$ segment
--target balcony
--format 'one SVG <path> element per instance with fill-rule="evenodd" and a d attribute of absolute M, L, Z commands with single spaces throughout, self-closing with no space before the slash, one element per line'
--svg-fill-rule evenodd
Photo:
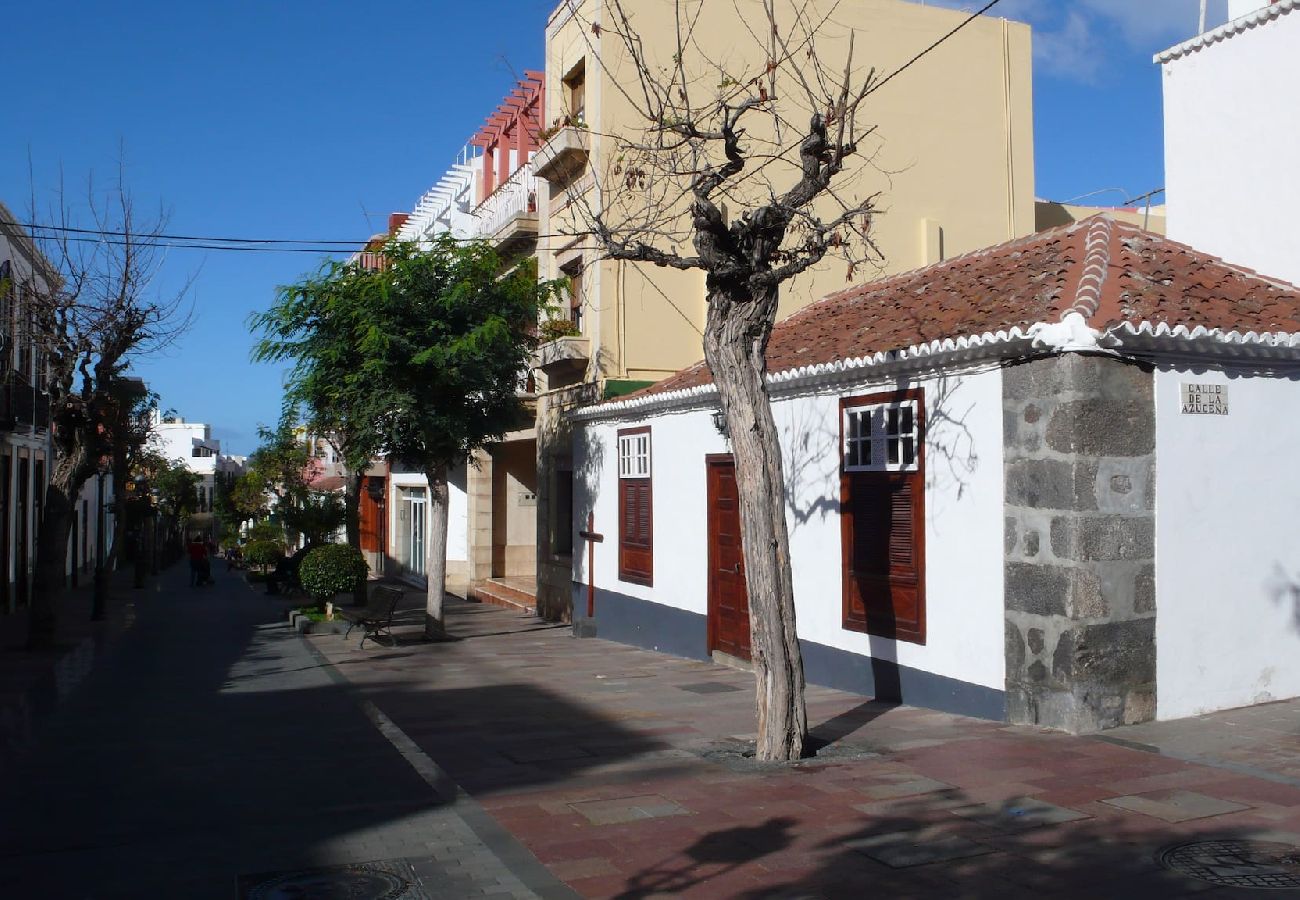
<path fill-rule="evenodd" d="M 477 222 L 478 234 L 499 250 L 507 250 L 525 241 L 535 240 L 538 232 L 537 189 L 537 179 L 531 161 L 517 169 L 511 177 L 475 208 L 473 214 Z"/>
<path fill-rule="evenodd" d="M 566 183 L 573 180 L 584 168 L 589 154 L 590 138 L 588 129 L 569 125 L 562 128 L 547 141 L 536 153 L 532 161 L 537 177 L 545 179 L 553 183 Z"/>
<path fill-rule="evenodd" d="M 534 353 L 533 367 L 543 370 L 549 380 L 579 374 L 586 369 L 590 356 L 590 343 L 587 338 L 567 335 L 540 345 Z"/>
<path fill-rule="evenodd" d="M 14 381 L 0 388 L 0 431 L 17 431 L 31 432 L 50 428 L 50 402 L 48 394 L 36 390 L 19 376 L 14 376 Z"/>

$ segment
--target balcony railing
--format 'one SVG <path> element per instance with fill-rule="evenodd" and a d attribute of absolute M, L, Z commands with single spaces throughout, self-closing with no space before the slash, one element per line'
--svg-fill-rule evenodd
<path fill-rule="evenodd" d="M 535 236 L 537 232 L 537 181 L 531 160 L 515 171 L 506 182 L 501 185 L 474 210 L 480 236 L 499 245 L 524 236 Z"/>

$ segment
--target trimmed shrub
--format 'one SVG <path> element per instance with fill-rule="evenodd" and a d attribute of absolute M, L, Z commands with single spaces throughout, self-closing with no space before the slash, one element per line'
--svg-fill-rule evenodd
<path fill-rule="evenodd" d="M 249 565 L 257 566 L 264 570 L 269 567 L 275 565 L 284 555 L 282 548 L 278 542 L 267 540 L 253 540 L 246 545 L 243 552 L 245 561 Z"/>
<path fill-rule="evenodd" d="M 368 574 L 368 567 L 360 550 L 348 544 L 330 544 L 317 547 L 308 552 L 300 565 L 298 573 L 299 582 L 305 591 L 321 604 L 336 594 L 353 590 L 357 582 Z"/>

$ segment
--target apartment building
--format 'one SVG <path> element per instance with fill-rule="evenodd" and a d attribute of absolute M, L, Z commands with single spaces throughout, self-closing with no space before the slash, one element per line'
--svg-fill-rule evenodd
<path fill-rule="evenodd" d="M 50 448 L 50 405 L 45 354 L 37 325 L 36 307 L 60 285 L 60 277 L 15 216 L 0 203 L 0 612 L 10 612 L 29 603 L 38 534 L 49 472 Z"/>
<path fill-rule="evenodd" d="M 569 618 L 575 535 L 573 469 L 566 412 L 641 388 L 699 360 L 706 310 L 704 275 L 602 259 L 583 221 L 610 205 L 620 174 L 617 141 L 646 127 L 631 98 L 636 86 L 610 0 L 565 0 L 552 12 L 546 28 L 545 142 L 538 150 L 534 168 L 540 178 L 538 267 L 541 277 L 567 277 L 571 286 L 567 330 L 538 349 L 537 496 L 538 609 L 550 618 Z M 871 234 L 881 256 L 873 272 L 846 273 L 854 282 L 905 272 L 1034 231 L 1030 32 L 1027 25 L 981 17 L 871 95 L 861 111 L 876 129 L 838 185 L 860 197 L 876 195 Z M 832 69 L 844 64 L 851 31 L 856 63 L 886 74 L 899 68 L 961 23 L 967 13 L 893 0 L 863 0 L 850 4 L 777 2 L 777 22 L 790 22 L 797 7 L 818 22 L 819 63 Z M 622 0 L 640 44 L 671 67 L 679 22 L 690 21 L 692 51 L 707 71 L 692 74 L 691 82 L 762 70 L 772 51 L 759 36 L 770 30 L 761 0 L 721 4 L 689 0 Z M 783 287 L 778 318 L 846 285 L 845 263 L 828 260 Z M 782 113 L 786 122 L 807 121 L 807 114 L 795 109 Z"/>
<path fill-rule="evenodd" d="M 440 234 L 489 241 L 509 267 L 534 258 L 539 228 L 538 183 L 533 167 L 544 106 L 544 74 L 528 70 L 473 134 L 455 161 L 409 213 L 390 223 L 390 233 L 403 240 L 425 242 Z M 536 559 L 535 520 L 536 443 L 533 425 L 533 380 L 529 371 L 520 375 L 519 392 L 524 412 L 517 428 L 449 474 L 448 590 L 471 594 L 487 601 L 531 607 Z M 363 550 L 386 558 L 386 570 L 420 584 L 426 565 L 428 484 L 424 474 L 402 460 L 392 459 L 369 473 L 360 511 Z"/>

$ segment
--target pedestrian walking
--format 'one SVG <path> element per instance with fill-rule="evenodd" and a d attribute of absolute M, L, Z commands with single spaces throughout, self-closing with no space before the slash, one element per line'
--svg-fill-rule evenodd
<path fill-rule="evenodd" d="M 210 581 L 210 567 L 207 547 L 200 536 L 196 534 L 191 539 L 187 547 L 187 553 L 190 564 L 190 586 L 200 586 Z"/>

